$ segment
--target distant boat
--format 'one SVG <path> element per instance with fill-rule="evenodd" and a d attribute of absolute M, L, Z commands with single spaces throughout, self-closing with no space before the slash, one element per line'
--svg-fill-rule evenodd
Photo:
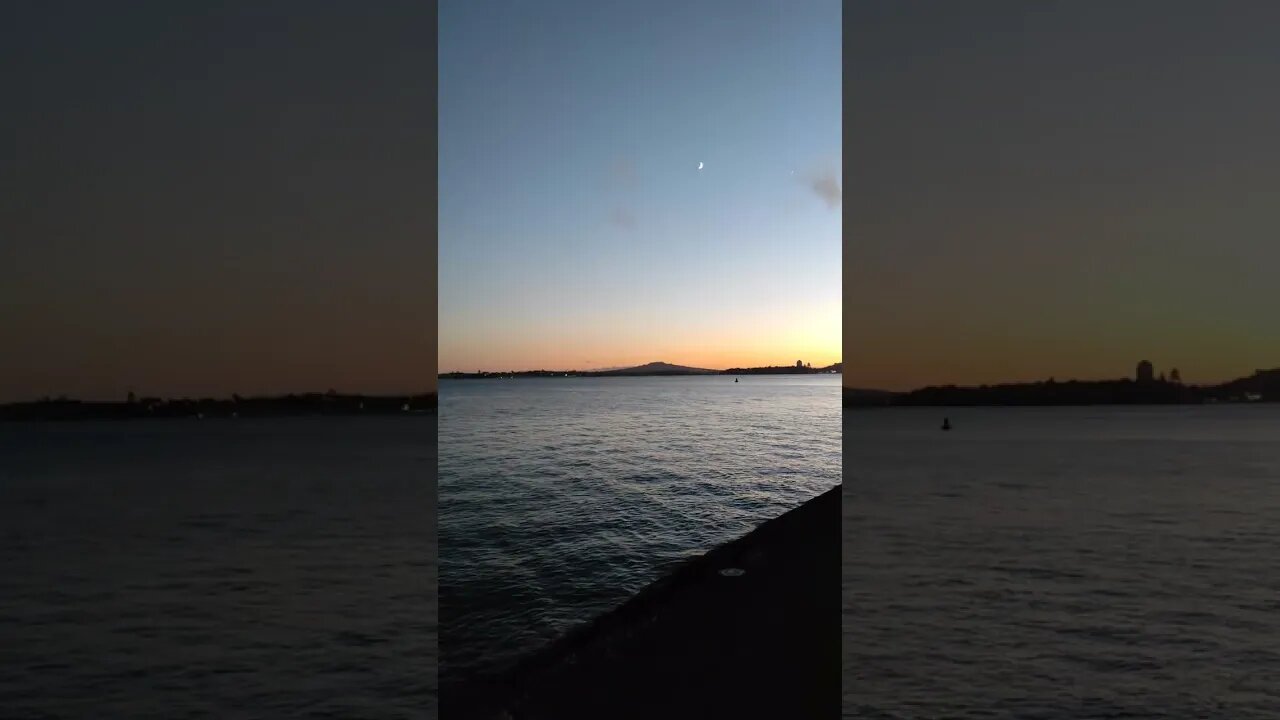
<path fill-rule="evenodd" d="M 948 418 L 944 418 L 944 420 L 941 428 L 943 431 L 947 431 L 951 430 L 951 425 Z"/>
<path fill-rule="evenodd" d="M 734 382 L 736 383 L 739 382 L 738 378 L 735 378 Z"/>

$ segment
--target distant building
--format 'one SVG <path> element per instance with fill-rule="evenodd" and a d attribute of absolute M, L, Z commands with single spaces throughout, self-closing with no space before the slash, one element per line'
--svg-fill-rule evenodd
<path fill-rule="evenodd" d="M 801 360 L 797 360 L 796 363 L 796 367 L 799 368 L 803 368 L 804 364 Z"/>
<path fill-rule="evenodd" d="M 1136 370 L 1136 380 L 1140 383 L 1150 383 L 1154 381 L 1154 369 L 1153 365 L 1150 361 L 1144 360 L 1138 363 Z"/>
<path fill-rule="evenodd" d="M 1182 384 L 1182 380 L 1178 369 L 1175 368 L 1171 370 L 1169 378 L 1172 383 L 1177 384 Z"/>

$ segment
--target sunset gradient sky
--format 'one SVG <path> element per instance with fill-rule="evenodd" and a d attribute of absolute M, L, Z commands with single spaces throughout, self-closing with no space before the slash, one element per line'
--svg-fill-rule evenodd
<path fill-rule="evenodd" d="M 928 384 L 1130 377 L 1138 360 L 1150 359 L 1160 371 L 1177 367 L 1187 383 L 1212 383 L 1280 365 L 1280 160 L 1280 95 L 1274 89 L 1280 68 L 1280 4 L 1260 2 L 1039 2 L 977 0 L 960 3 L 859 2 L 846 5 L 845 100 L 849 148 L 844 261 L 845 385 L 903 390 Z"/>
<path fill-rule="evenodd" d="M 821 366 L 840 360 L 841 308 L 841 7 L 838 0 L 607 3 L 581 2 L 443 2 L 440 17 L 440 229 L 439 370 L 588 369 L 661 361 L 708 368 L 805 362 Z"/>

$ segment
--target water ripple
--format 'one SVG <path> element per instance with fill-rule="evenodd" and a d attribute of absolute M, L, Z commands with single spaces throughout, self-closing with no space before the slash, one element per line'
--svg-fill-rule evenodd
<path fill-rule="evenodd" d="M 435 418 L 316 419 L 205 423 L 155 422 L 0 425 L 0 605 L 0 716 L 18 717 L 208 718 L 249 716 L 262 717 L 431 717 L 436 703 L 435 489 L 420 460 L 434 458 Z M 40 496 L 38 505 L 13 500 Z"/>
<path fill-rule="evenodd" d="M 441 382 L 440 395 L 440 480 L 441 612 L 445 620 L 441 640 L 442 680 L 532 649 L 573 626 L 621 603 L 675 562 L 734 537 L 841 482 L 839 376 L 751 377 L 734 384 L 732 378 L 718 377 L 545 379 Z"/>
<path fill-rule="evenodd" d="M 939 434 L 936 410 L 845 411 L 843 425 L 848 477 L 844 484 L 845 716 L 853 718 L 1275 718 L 1280 705 L 1280 550 L 1280 407 L 1263 408 L 972 409 L 948 411 L 956 431 Z"/>

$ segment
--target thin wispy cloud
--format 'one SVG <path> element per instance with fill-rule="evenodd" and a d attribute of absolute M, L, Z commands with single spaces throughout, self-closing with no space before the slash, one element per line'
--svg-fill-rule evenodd
<path fill-rule="evenodd" d="M 842 200 L 842 191 L 839 178 L 834 171 L 827 169 L 810 173 L 802 179 L 810 189 L 832 209 L 840 207 Z"/>

